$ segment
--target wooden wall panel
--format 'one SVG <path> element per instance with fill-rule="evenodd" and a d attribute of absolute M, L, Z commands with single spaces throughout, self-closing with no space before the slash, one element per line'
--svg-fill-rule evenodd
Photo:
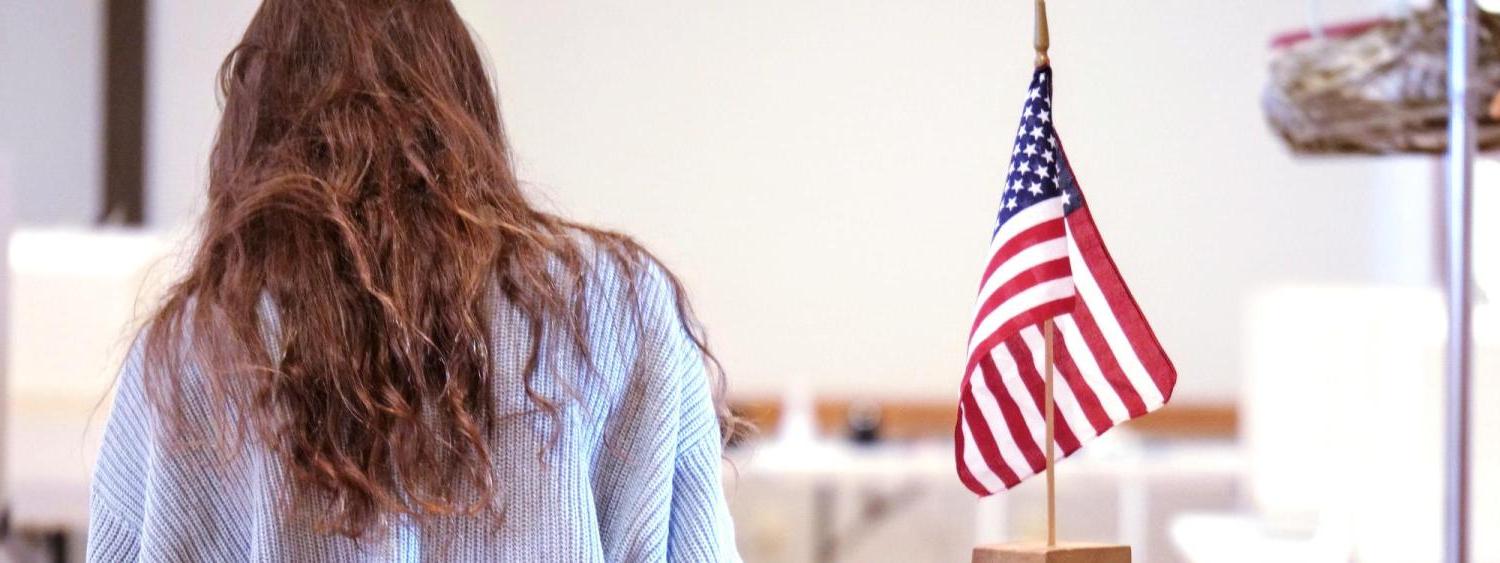
<path fill-rule="evenodd" d="M 1159 411 L 1130 422 L 1125 425 L 1152 438 L 1233 438 L 1237 436 L 1238 412 L 1234 404 L 1170 404 Z M 956 417 L 956 403 L 924 401 L 882 401 L 877 403 L 882 415 L 881 435 L 887 439 L 947 438 L 952 436 Z M 781 403 L 773 399 L 747 399 L 731 401 L 731 408 L 758 428 L 761 435 L 773 434 L 781 415 Z M 845 399 L 824 399 L 816 402 L 816 419 L 819 432 L 824 436 L 846 436 L 848 413 L 856 401 Z"/>

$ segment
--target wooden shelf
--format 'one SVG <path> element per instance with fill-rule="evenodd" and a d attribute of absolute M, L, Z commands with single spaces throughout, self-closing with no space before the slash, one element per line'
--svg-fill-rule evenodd
<path fill-rule="evenodd" d="M 1233 403 L 1170 404 L 1159 411 L 1130 422 L 1124 426 L 1154 438 L 1210 438 L 1231 439 L 1238 434 L 1238 408 Z M 874 402 L 881 408 L 883 438 L 896 440 L 951 437 L 956 419 L 956 402 L 883 400 Z M 762 434 L 773 432 L 781 418 L 781 403 L 775 399 L 749 398 L 729 401 L 732 409 L 757 427 Z M 852 399 L 831 398 L 815 401 L 817 429 L 821 435 L 836 436 L 846 434 L 846 422 L 850 408 L 858 402 Z"/>

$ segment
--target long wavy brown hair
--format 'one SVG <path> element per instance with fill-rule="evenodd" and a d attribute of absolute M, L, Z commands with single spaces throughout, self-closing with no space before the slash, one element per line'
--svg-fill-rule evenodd
<path fill-rule="evenodd" d="M 487 432 L 494 422 L 492 387 L 497 378 L 522 377 L 531 402 L 557 420 L 568 400 L 547 398 L 532 386 L 544 348 L 542 334 L 558 334 L 567 352 L 587 356 L 590 348 L 585 294 L 602 256 L 614 262 L 639 313 L 634 287 L 655 260 L 627 236 L 570 222 L 534 207 L 517 182 L 487 68 L 463 21 L 448 0 L 266 0 L 219 72 L 223 114 L 211 155 L 207 206 L 194 256 L 143 331 L 147 397 L 169 428 L 194 428 L 239 452 L 248 440 L 264 445 L 286 471 L 296 503 L 323 531 L 357 538 L 392 514 L 421 520 L 443 515 L 492 513 L 496 491 Z M 513 328 L 514 338 L 529 338 L 529 356 L 522 373 L 497 373 L 491 334 Z M 722 417 L 722 378 L 674 276 L 666 272 L 683 324 L 712 367 Z M 178 398 L 187 384 L 202 387 L 214 403 L 210 414 L 187 413 Z M 515 305 L 530 326 L 491 327 L 497 298 Z"/>

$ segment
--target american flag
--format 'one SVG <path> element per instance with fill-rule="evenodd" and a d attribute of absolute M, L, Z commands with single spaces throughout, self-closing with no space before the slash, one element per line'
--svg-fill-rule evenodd
<path fill-rule="evenodd" d="M 1177 375 L 1121 278 L 1100 237 L 1053 127 L 1051 68 L 1038 67 L 1031 82 L 1007 173 L 1007 180 L 972 323 L 955 435 L 955 450 L 959 479 L 981 497 L 1008 489 L 1045 469 L 1044 322 L 1051 318 L 1055 324 L 1054 363 L 1055 446 L 1064 458 L 1112 427 L 1161 407 L 1170 398 Z"/>

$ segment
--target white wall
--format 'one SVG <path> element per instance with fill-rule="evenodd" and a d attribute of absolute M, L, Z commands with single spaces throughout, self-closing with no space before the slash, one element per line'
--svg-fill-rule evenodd
<path fill-rule="evenodd" d="M 0 0 L 0 154 L 9 155 L 11 184 L 15 187 L 15 218 L 23 224 L 85 224 L 93 220 L 100 203 L 103 135 L 102 56 L 103 13 L 101 0 Z"/>
<path fill-rule="evenodd" d="M 208 158 L 219 114 L 216 74 L 224 58 L 237 43 L 259 3 L 255 0 L 216 0 L 212 2 L 193 0 L 159 0 L 150 3 L 147 26 L 150 40 L 147 56 L 147 164 L 145 168 L 147 188 L 147 213 L 149 220 L 162 227 L 176 227 L 195 219 L 202 206 Z"/>
<path fill-rule="evenodd" d="M 459 0 L 460 7 L 491 51 L 509 127 L 523 174 L 539 194 L 574 215 L 635 233 L 658 251 L 689 283 L 739 394 L 771 394 L 800 379 L 827 393 L 950 398 L 956 389 L 975 285 L 997 199 L 999 172 L 1030 70 L 1031 2 L 911 2 L 795 1 L 702 3 L 687 0 L 503 2 Z M 1289 281 L 1422 282 L 1429 280 L 1430 165 L 1420 160 L 1293 160 L 1267 130 L 1258 105 L 1270 34 L 1307 22 L 1303 2 L 1171 0 L 1151 3 L 1057 2 L 1051 7 L 1059 125 L 1112 251 L 1181 371 L 1180 401 L 1221 401 L 1233 398 L 1240 378 L 1243 296 L 1253 288 Z M 186 218 L 198 200 L 214 121 L 213 72 L 253 11 L 253 1 L 201 2 L 156 2 L 153 24 L 149 177 L 154 217 Z M 1324 0 L 1323 13 L 1331 20 L 1383 10 L 1387 2 Z"/>
<path fill-rule="evenodd" d="M 472 2 L 462 4 L 493 51 L 508 123 L 526 176 L 571 212 L 639 233 L 686 276 L 740 392 L 773 393 L 789 380 L 807 379 L 826 392 L 950 397 L 956 389 L 972 298 L 999 191 L 999 175 L 1030 69 L 1031 2 L 691 2 Z M 1426 163 L 1375 164 L 1370 160 L 1296 161 L 1271 137 L 1258 107 L 1270 34 L 1306 23 L 1303 2 L 1149 2 L 1053 2 L 1052 14 L 1058 124 L 1113 252 L 1181 372 L 1180 400 L 1227 400 L 1239 381 L 1242 296 L 1251 288 L 1285 280 L 1328 281 L 1423 280 L 1427 258 L 1388 265 L 1387 242 L 1410 252 L 1410 239 L 1376 235 L 1426 201 Z M 1328 18 L 1369 14 L 1384 4 L 1349 0 L 1323 3 Z M 1416 185 L 1383 181 L 1392 172 L 1420 180 Z M 1425 238 L 1425 224 L 1409 229 Z"/>

